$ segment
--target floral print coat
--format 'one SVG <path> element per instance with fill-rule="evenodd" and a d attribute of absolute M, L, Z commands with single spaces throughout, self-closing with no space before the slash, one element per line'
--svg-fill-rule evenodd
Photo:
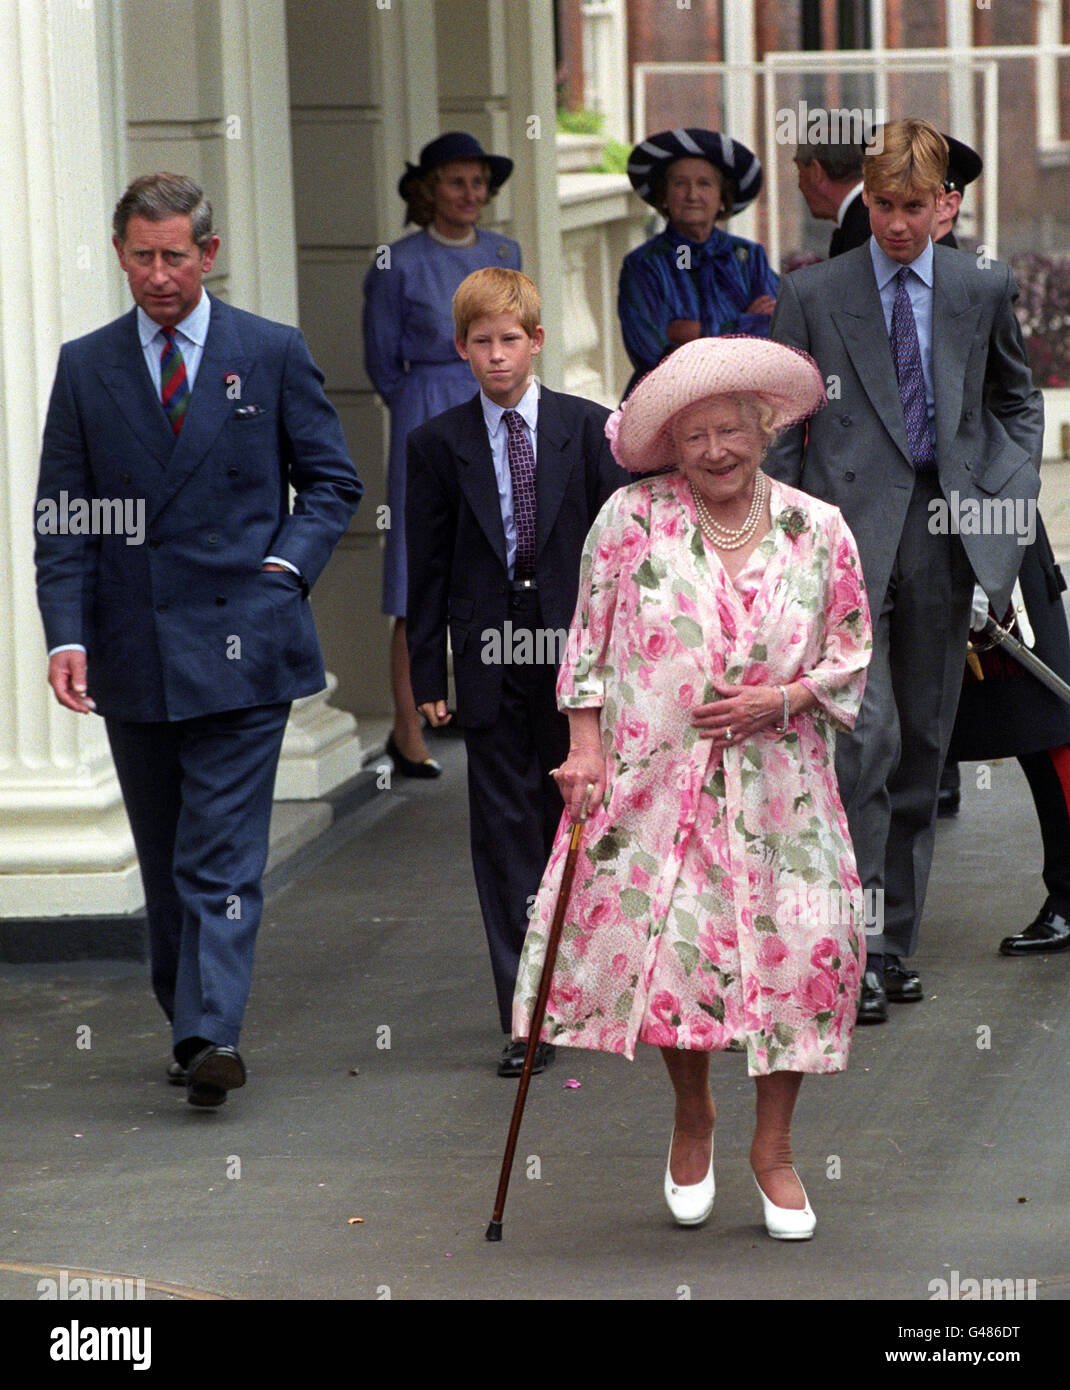
<path fill-rule="evenodd" d="M 861 890 L 834 770 L 835 728 L 852 728 L 860 705 L 871 646 L 869 615 L 857 547 L 838 509 L 770 479 L 772 526 L 733 583 L 701 536 L 689 485 L 680 473 L 638 481 L 607 500 L 586 541 L 577 608 L 557 689 L 561 709 L 599 707 L 608 778 L 605 796 L 585 826 L 542 1033 L 545 1041 L 634 1055 L 635 1041 L 686 1049 L 723 1049 L 734 1041 L 745 1044 L 751 1076 L 782 1070 L 834 1072 L 846 1066 L 865 957 Z M 801 678 L 817 697 L 817 707 L 791 719 L 785 735 L 768 728 L 725 750 L 700 737 L 690 723 L 693 706 L 715 699 L 712 676 L 733 684 L 785 685 Z M 564 816 L 531 916 L 514 996 L 514 1035 L 527 1036 L 571 830 Z"/>

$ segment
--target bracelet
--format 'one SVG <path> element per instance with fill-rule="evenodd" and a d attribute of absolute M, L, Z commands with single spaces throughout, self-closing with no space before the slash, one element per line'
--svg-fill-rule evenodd
<path fill-rule="evenodd" d="M 784 733 L 788 731 L 790 714 L 789 699 L 786 687 L 781 686 L 776 689 L 778 689 L 783 699 L 783 713 L 782 722 L 776 726 L 776 732 L 780 733 Z"/>

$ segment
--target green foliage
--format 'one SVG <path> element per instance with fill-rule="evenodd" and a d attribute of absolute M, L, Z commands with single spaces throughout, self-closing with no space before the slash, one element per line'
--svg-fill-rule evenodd
<path fill-rule="evenodd" d="M 557 111 L 557 129 L 563 133 L 578 135 L 600 134 L 605 119 L 602 114 L 584 109 L 570 110 L 559 107 Z"/>
<path fill-rule="evenodd" d="M 600 163 L 594 167 L 593 172 L 623 174 L 627 173 L 627 165 L 630 152 L 629 147 L 614 139 L 608 139 L 605 145 Z"/>

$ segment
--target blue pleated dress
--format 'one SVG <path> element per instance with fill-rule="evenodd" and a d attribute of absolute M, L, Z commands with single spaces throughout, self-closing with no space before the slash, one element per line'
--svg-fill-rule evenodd
<path fill-rule="evenodd" d="M 458 356 L 453 338 L 452 297 L 463 279 L 474 271 L 491 265 L 521 269 L 521 252 L 518 242 L 498 233 L 478 229 L 475 244 L 462 247 L 445 247 L 422 230 L 394 242 L 373 264 L 365 279 L 364 339 L 366 372 L 389 407 L 391 420 L 387 488 L 390 522 L 385 534 L 382 611 L 401 618 L 406 614 L 407 566 L 405 538 L 406 442 L 409 432 L 428 419 L 471 398 L 479 388 L 468 364 Z"/>

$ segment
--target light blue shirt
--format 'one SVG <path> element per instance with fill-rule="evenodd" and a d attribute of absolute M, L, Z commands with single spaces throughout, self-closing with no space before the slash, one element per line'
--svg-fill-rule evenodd
<path fill-rule="evenodd" d="M 935 401 L 932 367 L 933 267 L 933 244 L 930 237 L 924 250 L 908 267 L 907 287 L 916 326 L 923 372 L 929 429 L 935 451 Z M 892 314 L 898 286 L 896 276 L 903 265 L 888 256 L 879 246 L 875 237 L 871 236 L 869 246 L 887 329 L 891 337 Z"/>
<path fill-rule="evenodd" d="M 508 577 L 513 578 L 517 544 L 517 537 L 513 505 L 513 492 L 508 460 L 508 427 L 503 419 L 506 409 L 490 400 L 481 389 L 480 399 L 489 439 L 499 496 L 499 500 L 505 534 Z M 539 387 L 534 377 L 515 408 L 519 412 L 533 453 L 537 461 L 537 431 Z"/>
<path fill-rule="evenodd" d="M 185 319 L 175 326 L 175 340 L 184 360 L 189 390 L 193 391 L 209 328 L 211 305 L 209 296 L 203 290 L 198 304 Z M 161 356 L 167 340 L 161 327 L 151 319 L 139 305 L 137 309 L 138 332 L 146 362 L 157 398 L 161 392 Z"/>

